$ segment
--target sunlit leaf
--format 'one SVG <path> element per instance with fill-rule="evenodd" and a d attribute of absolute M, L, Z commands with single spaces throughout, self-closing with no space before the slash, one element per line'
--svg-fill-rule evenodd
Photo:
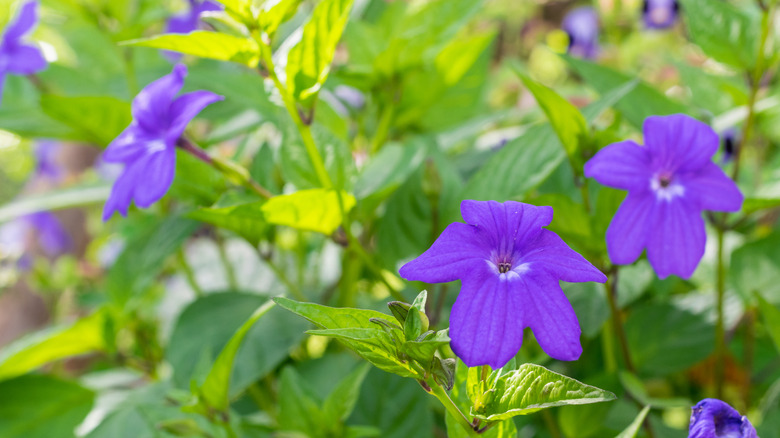
<path fill-rule="evenodd" d="M 222 33 L 203 31 L 195 31 L 188 34 L 164 34 L 142 39 L 122 42 L 125 45 L 154 48 L 172 51 L 194 56 L 238 63 L 246 65 L 253 68 L 257 66 L 260 58 L 260 52 L 256 42 L 250 38 L 244 38 Z"/>
<path fill-rule="evenodd" d="M 289 226 L 298 229 L 319 232 L 325 234 L 332 234 L 343 221 L 342 210 L 347 213 L 355 206 L 356 200 L 353 196 L 345 192 L 338 193 L 334 190 L 320 189 L 310 189 L 308 190 L 301 190 L 289 195 L 275 196 L 263 204 L 260 208 L 267 222 L 272 224 Z"/>
<path fill-rule="evenodd" d="M 730 3 L 714 0 L 681 0 L 684 13 L 682 15 L 685 19 L 691 39 L 708 55 L 721 62 L 739 68 L 750 68 L 754 65 L 758 49 L 758 33 L 761 27 L 760 22 L 757 17 L 748 14 Z"/>

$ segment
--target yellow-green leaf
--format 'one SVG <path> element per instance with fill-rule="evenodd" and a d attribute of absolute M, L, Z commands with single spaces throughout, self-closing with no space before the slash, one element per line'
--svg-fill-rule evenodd
<path fill-rule="evenodd" d="M 292 194 L 273 197 L 263 205 L 261 209 L 268 223 L 272 224 L 289 226 L 298 229 L 319 232 L 325 234 L 332 234 L 343 221 L 340 205 L 343 202 L 343 210 L 345 214 L 355 206 L 356 200 L 352 195 L 342 191 L 339 198 L 339 193 L 330 189 L 310 189 L 296 192 Z"/>
<path fill-rule="evenodd" d="M 195 31 L 188 34 L 169 34 L 159 35 L 148 38 L 126 41 L 121 44 L 126 45 L 148 47 L 177 52 L 200 57 L 239 63 L 253 68 L 257 66 L 260 58 L 260 50 L 255 41 L 250 38 L 244 38 L 215 32 L 203 31 Z"/>

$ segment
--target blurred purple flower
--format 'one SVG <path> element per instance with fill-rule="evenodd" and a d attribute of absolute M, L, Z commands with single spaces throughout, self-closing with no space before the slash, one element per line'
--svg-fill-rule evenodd
<path fill-rule="evenodd" d="M 758 438 L 756 431 L 748 419 L 726 403 L 718 399 L 703 399 L 692 408 L 689 430 L 689 438 Z"/>
<path fill-rule="evenodd" d="M 334 93 L 340 100 L 356 110 L 362 109 L 365 104 L 366 99 L 364 94 L 359 90 L 353 87 L 345 85 L 339 85 L 334 88 Z"/>
<path fill-rule="evenodd" d="M 568 53 L 573 56 L 591 59 L 598 57 L 599 47 L 598 41 L 599 35 L 599 19 L 595 10 L 590 7 L 580 7 L 572 10 L 564 17 L 562 24 L 562 29 L 569 35 L 569 40 Z"/>
<path fill-rule="evenodd" d="M 3 248 L 2 252 L 11 256 L 20 257 L 28 250 L 27 245 L 31 235 L 47 256 L 56 257 L 70 250 L 72 246 L 72 241 L 69 235 L 55 215 L 49 212 L 43 211 L 23 216 L 0 227 L 0 244 Z"/>
<path fill-rule="evenodd" d="M 212 11 L 222 11 L 224 6 L 217 2 L 209 0 L 202 1 L 196 0 L 189 0 L 189 8 L 186 12 L 172 16 L 167 22 L 166 33 L 172 33 L 185 34 L 199 29 L 201 23 L 200 19 L 201 13 Z M 171 62 L 176 62 L 181 59 L 182 55 L 180 53 L 169 51 L 161 51 Z"/>
<path fill-rule="evenodd" d="M 736 128 L 728 128 L 721 133 L 721 141 L 723 150 L 722 161 L 724 164 L 729 162 L 734 156 L 736 154 L 741 142 L 741 136 L 739 132 Z"/>
<path fill-rule="evenodd" d="M 645 25 L 649 28 L 654 29 L 665 29 L 671 27 L 677 19 L 679 12 L 679 5 L 677 0 L 644 0 L 642 14 Z"/>
<path fill-rule="evenodd" d="M 580 327 L 574 310 L 559 285 L 559 280 L 570 282 L 606 281 L 605 275 L 569 247 L 554 233 L 543 228 L 551 223 L 553 212 L 552 207 L 539 207 L 512 201 L 503 203 L 466 200 L 461 203 L 461 211 L 466 223 L 451 223 L 425 253 L 400 268 L 400 275 L 406 279 L 435 283 L 461 280 L 462 286 L 450 317 L 451 349 L 470 367 L 487 364 L 494 368 L 502 368 L 521 348 L 524 327 L 531 327 L 540 345 L 549 356 L 561 360 L 577 360 L 581 354 Z"/>
<path fill-rule="evenodd" d="M 38 1 L 30 1 L 22 5 L 15 20 L 10 23 L 4 30 L 0 44 L 0 99 L 2 96 L 2 92 L 5 75 L 10 73 L 24 75 L 36 73 L 45 69 L 47 65 L 46 61 L 38 47 L 24 42 L 23 38 L 36 27 L 38 19 L 37 14 Z"/>
<path fill-rule="evenodd" d="M 186 66 L 180 64 L 175 66 L 171 73 L 147 85 L 135 98 L 132 105 L 133 121 L 108 147 L 103 155 L 103 161 L 124 164 L 124 170 L 114 184 L 110 195 L 104 207 L 103 220 L 107 221 L 116 210 L 125 216 L 132 200 L 136 205 L 144 208 L 149 206 L 164 196 L 173 181 L 175 166 L 175 147 L 189 122 L 205 107 L 224 98 L 211 92 L 202 90 L 189 93 L 176 97 L 183 85 L 187 72 Z"/>
<path fill-rule="evenodd" d="M 36 174 L 50 179 L 54 181 L 57 181 L 61 179 L 63 175 L 63 171 L 57 159 L 60 149 L 60 145 L 58 142 L 50 140 L 44 140 L 37 142 L 35 150 L 35 155 L 37 160 L 36 167 Z"/>
<path fill-rule="evenodd" d="M 647 258 L 661 279 L 673 274 L 687 279 L 692 275 L 704 253 L 706 237 L 702 211 L 709 210 L 734 212 L 740 209 L 743 197 L 737 186 L 711 159 L 719 147 L 718 136 L 709 126 L 688 116 L 679 114 L 667 116 L 653 116 L 646 119 L 643 127 L 645 147 L 629 140 L 612 144 L 597 153 L 585 166 L 585 176 L 594 178 L 604 185 L 628 191 L 628 195 L 618 210 L 607 231 L 607 249 L 614 264 L 632 264 L 647 247 Z"/>

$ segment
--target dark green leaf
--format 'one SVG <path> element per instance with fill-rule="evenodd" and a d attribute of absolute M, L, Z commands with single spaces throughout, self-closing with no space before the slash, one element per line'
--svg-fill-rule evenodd
<path fill-rule="evenodd" d="M 41 99 L 41 105 L 44 112 L 49 116 L 71 127 L 79 136 L 75 139 L 94 143 L 105 147 L 119 135 L 124 129 L 128 127 L 132 119 L 131 112 L 131 107 L 129 103 L 109 96 L 101 96 L 91 97 L 85 96 L 73 97 L 45 95 Z"/>

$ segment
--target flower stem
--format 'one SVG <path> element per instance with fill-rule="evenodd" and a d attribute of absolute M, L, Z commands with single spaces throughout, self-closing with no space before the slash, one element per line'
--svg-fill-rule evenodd
<path fill-rule="evenodd" d="M 469 437 L 479 437 L 480 435 L 475 429 L 473 424 L 457 406 L 442 387 L 429 378 L 425 381 L 421 381 L 422 386 L 426 391 L 435 396 L 452 416 L 463 428 Z"/>
<path fill-rule="evenodd" d="M 723 396 L 725 354 L 725 336 L 724 313 L 725 279 L 725 270 L 723 261 L 724 239 L 724 230 L 721 228 L 717 228 L 717 256 L 716 279 L 717 301 L 717 316 L 715 338 L 715 375 L 716 397 L 722 400 Z"/>
<path fill-rule="evenodd" d="M 186 137 L 182 137 L 176 142 L 178 147 L 219 171 L 227 178 L 245 187 L 265 199 L 273 198 L 273 194 L 253 179 L 245 168 L 235 163 L 216 157 L 211 157 L 208 153 Z"/>
<path fill-rule="evenodd" d="M 228 283 L 231 290 L 238 290 L 238 284 L 235 272 L 227 254 L 225 246 L 225 241 L 223 237 L 218 234 L 217 231 L 215 238 L 217 248 L 219 257 L 223 265 Z"/>
<path fill-rule="evenodd" d="M 610 271 L 607 282 L 605 284 L 605 289 L 612 317 L 614 331 L 617 335 L 623 360 L 627 370 L 633 374 L 636 370 L 631 358 L 627 340 L 617 302 L 618 266 L 613 266 Z"/>
<path fill-rule="evenodd" d="M 194 272 L 187 262 L 186 257 L 185 251 L 181 248 L 177 252 L 177 256 L 179 263 L 181 266 L 188 284 L 193 290 L 197 298 L 201 298 L 204 294 L 202 290 L 198 284 L 196 280 Z"/>

